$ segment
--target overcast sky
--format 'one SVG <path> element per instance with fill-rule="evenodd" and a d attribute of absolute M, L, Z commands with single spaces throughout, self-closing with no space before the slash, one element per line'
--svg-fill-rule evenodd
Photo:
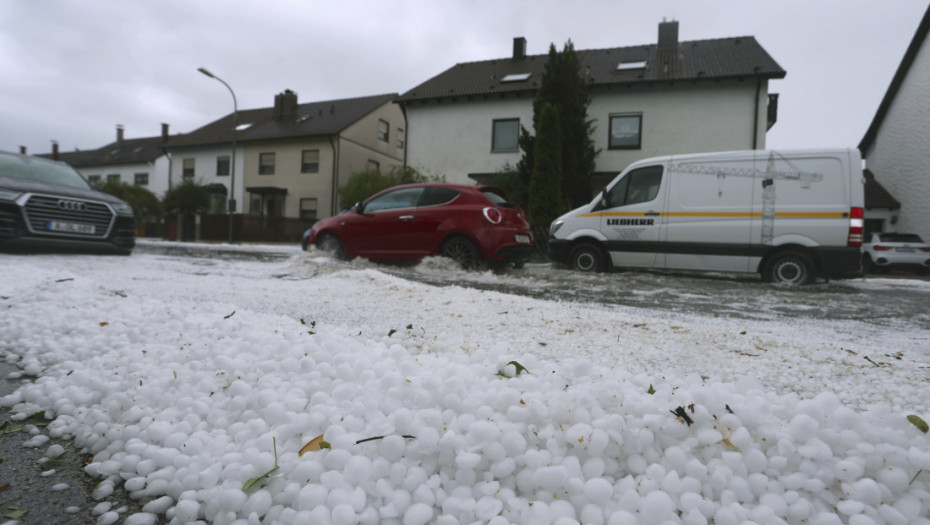
<path fill-rule="evenodd" d="M 787 73 L 787 78 L 770 82 L 770 92 L 780 94 L 778 123 L 767 135 L 768 148 L 855 147 L 861 140 L 928 5 L 926 0 L 721 0 L 589 1 L 545 0 L 346 0 L 341 2 L 309 0 L 136 0 L 1 0 L 0 5 L 0 150 L 15 151 L 25 145 L 30 153 L 49 152 L 54 139 L 63 151 L 98 148 L 114 140 L 116 124 L 124 125 L 126 138 L 156 136 L 167 122 L 172 134 L 189 132 L 232 111 L 232 97 L 222 84 L 197 72 L 204 66 L 233 86 L 240 110 L 272 106 L 274 94 L 292 88 L 306 102 L 406 91 L 457 63 L 509 57 L 514 36 L 526 37 L 528 54 L 545 54 L 551 42 L 560 48 L 570 38 L 580 50 L 656 43 L 658 23 L 664 18 L 678 20 L 681 41 L 753 35 Z"/>

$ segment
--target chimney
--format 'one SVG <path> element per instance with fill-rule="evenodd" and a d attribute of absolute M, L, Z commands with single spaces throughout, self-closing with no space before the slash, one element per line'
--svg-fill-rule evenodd
<path fill-rule="evenodd" d="M 55 160 L 59 160 L 60 157 L 59 152 L 59 146 L 58 142 L 53 140 L 52 143 L 52 159 Z"/>
<path fill-rule="evenodd" d="M 526 37 L 515 37 L 513 40 L 513 59 L 515 60 L 522 59 L 526 58 Z"/>
<path fill-rule="evenodd" d="M 658 48 L 674 48 L 678 46 L 678 22 L 673 20 L 667 22 L 664 18 L 658 27 Z"/>
<path fill-rule="evenodd" d="M 167 142 L 169 137 L 169 124 L 165 123 L 161 123 L 161 139 L 163 144 Z"/>
<path fill-rule="evenodd" d="M 25 146 L 20 146 L 20 154 L 25 155 L 27 154 L 27 147 Z"/>
<path fill-rule="evenodd" d="M 286 89 L 285 91 L 275 96 L 274 108 L 273 115 L 276 120 L 281 120 L 297 113 L 297 94 L 290 89 Z"/>
<path fill-rule="evenodd" d="M 117 132 L 117 144 L 120 148 L 123 144 L 124 140 L 124 130 L 122 125 L 118 124 L 117 124 L 116 128 Z"/>

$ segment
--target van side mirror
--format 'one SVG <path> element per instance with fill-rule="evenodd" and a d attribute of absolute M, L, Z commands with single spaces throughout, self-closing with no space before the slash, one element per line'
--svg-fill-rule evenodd
<path fill-rule="evenodd" d="M 597 203 L 594 210 L 604 209 L 608 207 L 608 205 L 606 189 L 605 189 L 598 193 L 597 199 Z"/>

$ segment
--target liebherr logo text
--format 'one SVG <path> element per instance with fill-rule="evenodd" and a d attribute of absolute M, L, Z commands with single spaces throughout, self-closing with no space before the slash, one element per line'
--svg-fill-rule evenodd
<path fill-rule="evenodd" d="M 639 219 L 617 218 L 611 218 L 607 219 L 607 226 L 650 226 L 654 225 L 654 219 L 649 218 Z"/>

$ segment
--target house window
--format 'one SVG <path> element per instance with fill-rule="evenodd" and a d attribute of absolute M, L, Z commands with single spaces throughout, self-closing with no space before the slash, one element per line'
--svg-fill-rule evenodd
<path fill-rule="evenodd" d="M 641 149 L 642 113 L 634 114 L 610 114 L 608 145 L 609 149 Z"/>
<path fill-rule="evenodd" d="M 182 177 L 185 179 L 193 179 L 195 175 L 195 158 L 185 158 L 183 160 Z"/>
<path fill-rule="evenodd" d="M 107 176 L 107 183 L 119 183 L 120 181 L 120 175 L 118 174 L 110 174 L 108 175 Z"/>
<path fill-rule="evenodd" d="M 269 153 L 261 153 L 259 161 L 259 175 L 269 175 L 275 173 L 275 155 L 274 151 Z"/>
<path fill-rule="evenodd" d="M 369 160 L 367 164 L 367 171 L 374 172 L 380 172 L 380 163 L 377 161 L 373 160 Z"/>
<path fill-rule="evenodd" d="M 314 221 L 318 219 L 317 214 L 318 198 L 302 198 L 300 201 L 299 215 L 301 219 Z"/>
<path fill-rule="evenodd" d="M 378 139 L 387 143 L 389 139 L 389 123 L 383 120 L 379 120 L 378 127 Z"/>
<path fill-rule="evenodd" d="M 88 181 L 95 184 L 99 183 L 101 176 L 99 175 L 89 175 L 87 178 Z"/>
<path fill-rule="evenodd" d="M 134 184 L 138 186 L 144 186 L 148 185 L 149 177 L 149 173 L 135 173 L 134 176 Z"/>
<path fill-rule="evenodd" d="M 319 150 L 302 150 L 301 169 L 301 173 L 317 173 L 319 170 Z"/>
<path fill-rule="evenodd" d="M 518 142 L 520 127 L 519 119 L 502 119 L 493 121 L 492 136 L 492 152 L 514 152 L 518 151 Z"/>
<path fill-rule="evenodd" d="M 230 173 L 230 156 L 227 155 L 223 156 L 218 156 L 216 162 L 216 176 L 228 176 Z"/>

